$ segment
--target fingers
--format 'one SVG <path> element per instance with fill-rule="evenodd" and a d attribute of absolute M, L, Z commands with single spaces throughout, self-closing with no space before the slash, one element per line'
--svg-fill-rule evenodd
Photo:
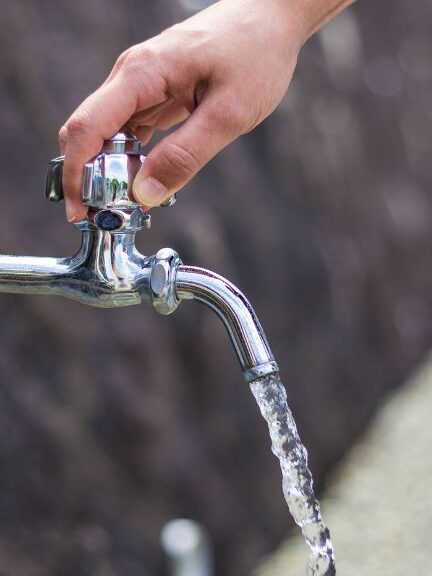
<path fill-rule="evenodd" d="M 137 137 L 143 147 L 144 146 L 151 140 L 155 130 L 153 127 L 149 126 L 140 126 L 132 129 L 133 134 Z"/>
<path fill-rule="evenodd" d="M 153 148 L 147 157 L 135 179 L 133 187 L 133 192 L 137 201 L 148 207 L 159 205 L 182 187 L 213 157 L 241 133 L 240 125 L 234 113 L 230 114 L 225 108 L 221 114 L 218 99 L 212 99 L 208 98 L 202 102 L 185 123 L 174 132 L 166 137 Z"/>
<path fill-rule="evenodd" d="M 167 130 L 180 123 L 187 119 L 190 115 L 190 112 L 181 104 L 177 103 L 173 103 L 170 107 L 162 112 L 159 116 L 156 123 L 156 128 L 160 130 Z"/>
<path fill-rule="evenodd" d="M 97 91 L 84 101 L 69 119 L 61 130 L 59 136 L 60 146 L 65 156 L 63 172 L 63 184 L 65 195 L 67 217 L 69 221 L 78 221 L 85 216 L 87 209 L 82 205 L 81 196 L 83 165 L 100 151 L 104 140 L 113 136 L 133 115 L 139 106 L 149 107 L 157 105 L 166 96 L 150 81 L 143 86 L 134 86 L 133 81 L 128 81 L 125 75 L 119 74 L 111 80 L 100 87 Z"/>
<path fill-rule="evenodd" d="M 158 107 L 157 115 L 153 112 L 154 108 L 147 111 L 140 112 L 136 114 L 128 121 L 127 126 L 140 141 L 143 146 L 147 144 L 151 139 L 156 130 L 167 130 L 184 121 L 190 114 L 184 106 L 171 100 L 167 101 L 168 106 Z"/>

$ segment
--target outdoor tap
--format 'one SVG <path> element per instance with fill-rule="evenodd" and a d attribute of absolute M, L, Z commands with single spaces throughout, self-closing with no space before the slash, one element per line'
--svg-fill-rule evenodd
<path fill-rule="evenodd" d="M 89 305 L 101 307 L 119 307 L 146 302 L 163 315 L 172 314 L 182 300 L 194 300 L 204 303 L 215 311 L 225 324 L 248 382 L 278 370 L 261 326 L 252 307 L 242 292 L 224 278 L 207 270 L 183 265 L 177 253 L 169 248 L 163 248 L 151 257 L 140 254 L 135 245 L 135 234 L 143 228 L 150 229 L 151 217 L 134 199 L 132 192 L 133 181 L 145 158 L 141 153 L 140 142 L 131 134 L 125 130 L 105 142 L 99 154 L 84 165 L 82 189 L 82 202 L 89 207 L 87 217 L 74 225 L 82 232 L 81 247 L 74 256 L 62 258 L 0 255 L 0 292 L 60 295 Z M 48 201 L 59 202 L 64 198 L 62 179 L 64 157 L 59 157 L 49 162 L 45 194 Z M 174 196 L 160 206 L 172 206 L 176 200 Z"/>

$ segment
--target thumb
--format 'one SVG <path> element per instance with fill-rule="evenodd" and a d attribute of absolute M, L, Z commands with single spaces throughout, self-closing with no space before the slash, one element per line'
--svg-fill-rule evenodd
<path fill-rule="evenodd" d="M 239 135 L 242 131 L 236 129 L 236 123 L 226 110 L 222 115 L 210 99 L 201 103 L 188 119 L 182 126 L 159 142 L 148 155 L 136 177 L 133 186 L 133 193 L 136 200 L 145 206 L 150 207 L 159 205 L 185 185 L 201 168 L 223 148 Z"/>

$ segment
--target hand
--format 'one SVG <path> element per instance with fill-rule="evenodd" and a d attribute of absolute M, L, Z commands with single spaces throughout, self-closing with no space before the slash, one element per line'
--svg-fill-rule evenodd
<path fill-rule="evenodd" d="M 292 3 L 285 0 L 221 0 L 207 9 L 151 39 L 129 49 L 120 56 L 105 83 L 81 104 L 62 128 L 59 135 L 61 151 L 65 154 L 63 183 L 65 192 L 68 221 L 78 221 L 86 215 L 86 209 L 80 201 L 83 164 L 98 153 L 105 140 L 127 125 L 145 145 L 156 130 L 165 130 L 180 123 L 178 128 L 163 139 L 152 149 L 134 181 L 134 197 L 146 208 L 160 204 L 183 186 L 219 151 L 239 136 L 251 130 L 275 109 L 288 87 L 296 64 L 298 52 L 305 35 L 301 22 L 291 11 Z"/>

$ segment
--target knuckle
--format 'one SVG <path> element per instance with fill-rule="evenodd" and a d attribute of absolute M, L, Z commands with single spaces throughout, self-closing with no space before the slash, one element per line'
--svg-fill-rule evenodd
<path fill-rule="evenodd" d="M 172 170 L 185 176 L 191 176 L 200 169 L 201 163 L 196 154 L 187 149 L 183 145 L 172 142 L 165 147 L 165 158 L 167 163 Z"/>
<path fill-rule="evenodd" d="M 88 132 L 91 128 L 91 122 L 88 114 L 83 110 L 81 110 L 74 113 L 68 121 L 66 125 L 66 130 L 67 136 L 71 136 L 80 135 Z"/>
<path fill-rule="evenodd" d="M 217 122 L 225 133 L 230 136 L 237 136 L 245 131 L 245 115 L 238 104 L 227 104 L 218 111 L 216 118 Z"/>
<path fill-rule="evenodd" d="M 136 49 L 135 47 L 131 47 L 126 50 L 119 56 L 115 65 L 115 68 L 124 70 L 128 68 L 132 62 L 135 62 L 136 58 Z"/>
<path fill-rule="evenodd" d="M 130 48 L 121 54 L 116 65 L 120 68 L 123 73 L 130 74 L 134 74 L 137 70 L 137 68 L 142 68 L 143 62 L 149 62 L 154 56 L 154 52 L 148 43 L 144 43 Z"/>
<path fill-rule="evenodd" d="M 120 68 L 122 67 L 129 56 L 129 54 L 131 50 L 131 48 L 128 48 L 128 49 L 122 52 L 118 57 L 115 63 L 114 68 Z"/>
<path fill-rule="evenodd" d="M 127 82 L 139 90 L 143 82 L 151 83 L 155 90 L 158 90 L 161 94 L 165 94 L 167 90 L 167 82 L 166 78 L 167 72 L 167 58 L 164 51 L 160 47 L 154 40 L 149 40 L 145 42 L 131 47 L 121 54 L 113 70 L 113 76 L 119 74 Z"/>

